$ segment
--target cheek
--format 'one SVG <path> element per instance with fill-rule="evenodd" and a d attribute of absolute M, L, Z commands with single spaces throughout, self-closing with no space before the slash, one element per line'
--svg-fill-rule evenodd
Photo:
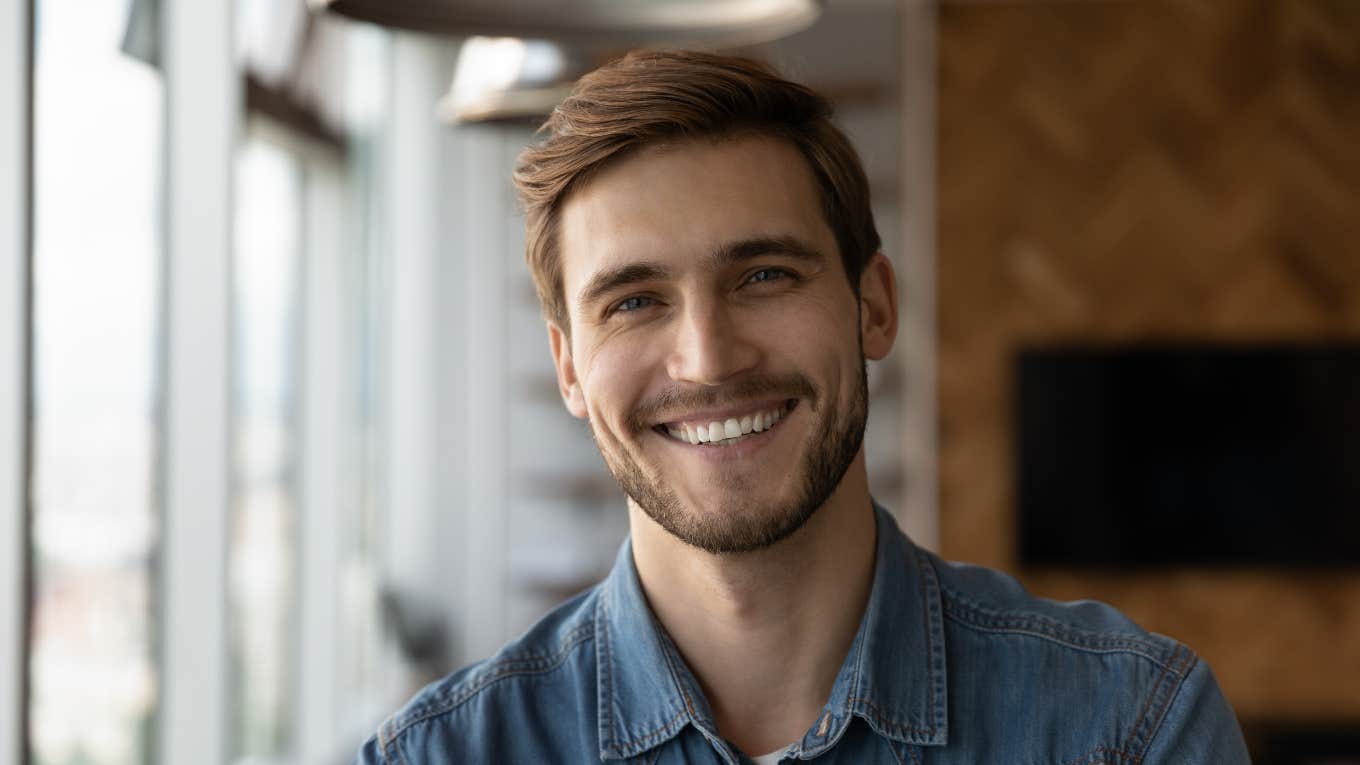
<path fill-rule="evenodd" d="M 773 318 L 775 323 L 760 330 L 765 337 L 775 338 L 805 363 L 817 364 L 838 363 L 831 361 L 845 355 L 858 355 L 859 326 L 854 302 L 828 297 L 810 297 Z"/>
<path fill-rule="evenodd" d="M 842 406 L 856 395 L 854 389 L 862 360 L 859 350 L 859 328 L 854 306 L 843 300 L 828 300 L 805 303 L 799 311 L 784 315 L 782 326 L 773 337 L 779 338 L 781 353 L 795 369 L 810 376 L 815 384 L 830 401 L 823 401 L 833 407 Z"/>
<path fill-rule="evenodd" d="M 649 344 L 623 341 L 623 338 L 615 337 L 609 343 L 599 346 L 587 356 L 585 370 L 581 378 L 589 415 L 597 425 L 604 424 L 611 430 L 622 430 L 629 414 L 641 400 L 645 391 L 652 360 L 649 356 Z M 655 353 L 655 344 L 650 344 L 650 352 Z"/>

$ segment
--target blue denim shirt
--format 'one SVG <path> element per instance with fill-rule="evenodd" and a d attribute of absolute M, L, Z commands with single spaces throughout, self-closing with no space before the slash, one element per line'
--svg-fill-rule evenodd
<path fill-rule="evenodd" d="M 1109 606 L 1092 602 L 1060 603 L 1034 598 L 1009 576 L 980 567 L 948 563 L 914 546 L 878 506 L 875 578 L 865 614 L 822 712 L 782 759 L 845 763 L 1051 765 L 1249 764 L 1238 723 L 1208 668 L 1191 650 L 1165 637 L 1147 633 Z M 625 543 L 607 580 L 558 608 L 492 658 L 431 684 L 381 727 L 359 753 L 356 763 L 394 765 L 461 763 L 746 763 L 749 759 L 721 737 L 699 684 L 650 610 L 639 583 L 629 543 Z"/>

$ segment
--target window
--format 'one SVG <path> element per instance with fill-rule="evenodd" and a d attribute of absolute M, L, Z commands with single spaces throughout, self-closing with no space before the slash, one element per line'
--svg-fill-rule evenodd
<path fill-rule="evenodd" d="M 301 296 L 299 290 L 303 237 L 303 170 L 298 159 L 279 145 L 252 134 L 238 152 L 236 177 L 235 254 L 232 294 L 233 336 L 232 373 L 233 446 L 229 566 L 230 610 L 235 755 L 261 759 L 289 752 L 294 722 L 293 692 L 297 662 L 298 472 L 300 441 L 298 434 Z"/>
<path fill-rule="evenodd" d="M 38 0 L 35 5 L 34 159 L 33 452 L 32 472 L 34 603 L 30 674 L 31 760 L 36 763 L 114 765 L 149 762 L 156 707 L 153 604 L 157 525 L 157 427 L 161 249 L 160 198 L 163 92 L 157 71 L 119 51 L 128 9 L 126 0 Z"/>
<path fill-rule="evenodd" d="M 288 30 L 256 18 L 274 3 L 245 0 L 256 20 L 242 26 L 296 41 L 293 65 L 253 70 L 243 59 L 185 56 L 222 26 L 181 14 L 162 28 L 153 2 L 141 0 L 35 0 L 32 366 L 15 370 L 31 382 L 33 453 L 28 468 L 33 578 L 26 738 L 0 729 L 0 761 L 22 743 L 26 761 L 48 765 L 144 765 L 191 760 L 220 763 L 219 741 L 234 763 L 344 762 L 396 702 L 390 680 L 396 659 L 380 615 L 385 521 L 386 267 L 381 256 L 386 95 L 391 86 L 388 33 L 291 8 Z M 201 714 L 192 704 L 159 703 L 157 698 L 193 697 L 198 678 L 228 679 Z M 220 153 L 237 134 L 239 94 L 248 112 L 228 187 Z M 230 502 L 228 535 L 219 534 L 200 504 Z M 197 421 L 214 412 L 230 413 L 229 433 Z M 5 630 L 23 610 L 17 597 L 0 619 Z M 22 434 L 3 458 L 22 463 Z M 171 79 L 158 69 L 162 55 L 178 64 Z M 29 328 L 21 305 L 9 327 Z M 240 90 L 223 73 L 239 64 Z M 206 436 L 185 449 L 186 431 Z"/>

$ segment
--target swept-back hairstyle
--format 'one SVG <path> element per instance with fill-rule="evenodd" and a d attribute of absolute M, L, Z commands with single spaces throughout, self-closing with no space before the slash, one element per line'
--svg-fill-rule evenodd
<path fill-rule="evenodd" d="M 538 131 L 548 137 L 521 153 L 513 175 L 526 216 L 526 256 L 546 318 L 565 332 L 570 332 L 569 310 L 563 288 L 557 228 L 561 210 L 569 195 L 605 166 L 649 144 L 675 139 L 721 139 L 744 134 L 766 134 L 787 140 L 801 152 L 815 176 L 826 221 L 835 236 L 847 277 L 856 294 L 862 269 L 881 244 L 872 216 L 867 180 L 858 157 L 845 135 L 831 122 L 832 104 L 809 88 L 784 79 L 768 65 L 751 59 L 688 51 L 635 51 L 584 76 Z"/>

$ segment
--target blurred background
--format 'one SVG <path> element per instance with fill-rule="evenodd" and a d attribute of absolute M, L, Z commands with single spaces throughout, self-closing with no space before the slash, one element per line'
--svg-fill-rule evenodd
<path fill-rule="evenodd" d="M 425 682 L 489 654 L 558 602 L 601 578 L 626 532 L 625 505 L 582 425 L 560 406 L 508 172 L 546 114 L 579 75 L 637 45 L 695 46 L 759 56 L 830 97 L 869 174 L 877 224 L 902 286 L 902 334 L 895 354 L 870 368 L 869 474 L 873 492 L 917 542 L 952 558 L 1008 570 L 1045 597 L 1102 599 L 1203 654 L 1240 715 L 1258 763 L 1360 763 L 1360 3 L 1350 0 L 1094 1 L 776 0 L 230 0 L 0 0 L 0 765 L 326 764 L 346 762 L 381 720 Z"/>

